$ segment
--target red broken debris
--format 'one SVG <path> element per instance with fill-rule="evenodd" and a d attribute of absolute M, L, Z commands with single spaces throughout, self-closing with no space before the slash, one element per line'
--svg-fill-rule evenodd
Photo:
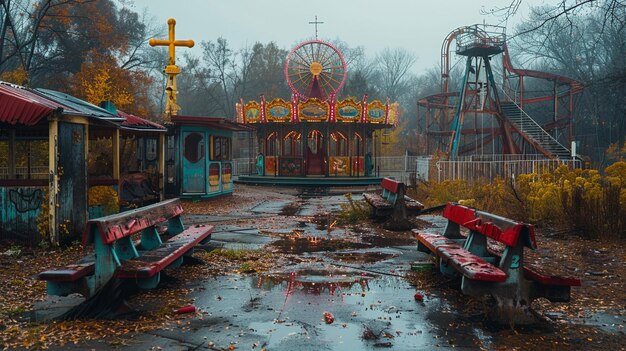
<path fill-rule="evenodd" d="M 326 324 L 332 324 L 334 321 L 334 317 L 332 313 L 328 312 L 324 312 L 324 319 Z"/>
<path fill-rule="evenodd" d="M 416 292 L 414 296 L 415 300 L 419 302 L 423 302 L 424 296 L 424 295 L 418 292 Z"/>
<path fill-rule="evenodd" d="M 179 314 L 192 313 L 196 311 L 196 307 L 193 305 L 188 305 L 179 308 L 175 310 L 175 313 Z"/>

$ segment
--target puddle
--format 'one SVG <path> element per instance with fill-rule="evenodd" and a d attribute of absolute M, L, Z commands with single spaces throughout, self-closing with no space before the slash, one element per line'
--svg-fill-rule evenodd
<path fill-rule="evenodd" d="M 345 252 L 329 254 L 328 257 L 332 259 L 340 262 L 351 263 L 362 263 L 364 264 L 378 262 L 388 260 L 394 258 L 398 256 L 398 254 L 391 253 L 379 252 L 373 251 L 375 252 Z"/>
<path fill-rule="evenodd" d="M 288 238 L 283 238 L 273 242 L 268 247 L 272 250 L 277 252 L 293 254 L 297 254 L 309 252 L 339 251 L 349 249 L 354 249 L 370 247 L 371 246 L 367 244 L 342 239 L 315 237 L 316 236 L 298 237 L 293 236 Z"/>
<path fill-rule="evenodd" d="M 362 236 L 361 239 L 363 241 L 370 244 L 375 247 L 384 247 L 403 246 L 407 246 L 416 245 L 417 241 L 414 239 L 410 233 L 404 234 L 386 233 L 382 235 L 374 235 Z"/>
<path fill-rule="evenodd" d="M 267 290 L 271 290 L 274 286 L 286 284 L 285 289 L 285 295 L 291 295 L 297 290 L 318 295 L 323 294 L 334 295 L 343 291 L 350 290 L 355 286 L 361 287 L 357 291 L 364 292 L 368 290 L 368 281 L 376 277 L 376 275 L 368 273 L 363 273 L 355 271 L 341 270 L 323 270 L 307 269 L 297 271 L 266 274 L 259 277 L 257 283 L 257 288 Z"/>

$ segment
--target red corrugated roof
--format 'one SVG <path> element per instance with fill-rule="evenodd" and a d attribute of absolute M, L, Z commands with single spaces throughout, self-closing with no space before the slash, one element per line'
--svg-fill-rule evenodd
<path fill-rule="evenodd" d="M 29 126 L 35 125 L 42 119 L 46 117 L 56 110 L 64 106 L 43 97 L 25 88 L 0 81 L 0 122 L 14 125 L 19 124 Z"/>
<path fill-rule="evenodd" d="M 152 129 L 152 130 L 156 129 L 166 131 L 167 129 L 163 126 L 159 124 L 142 118 L 135 115 L 129 114 L 119 110 L 117 110 L 117 114 L 126 120 L 122 122 L 122 126 L 135 127 L 142 129 Z"/>

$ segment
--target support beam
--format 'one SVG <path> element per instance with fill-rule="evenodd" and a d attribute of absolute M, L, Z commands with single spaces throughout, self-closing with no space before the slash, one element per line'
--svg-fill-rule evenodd
<path fill-rule="evenodd" d="M 112 138 L 113 138 L 112 143 L 112 149 L 113 175 L 113 179 L 120 180 L 120 130 L 115 128 Z"/>
<path fill-rule="evenodd" d="M 49 122 L 49 197 L 48 201 L 49 213 L 48 219 L 49 223 L 49 239 L 51 244 L 55 245 L 59 245 L 59 235 L 57 223 L 58 213 L 58 196 L 59 190 L 58 167 L 57 165 L 58 161 L 58 120 L 53 117 Z"/>
<path fill-rule="evenodd" d="M 160 200 L 162 201 L 164 200 L 165 186 L 165 142 L 166 138 L 164 132 L 159 135 L 159 157 L 158 155 L 159 163 L 158 171 L 159 173 L 159 190 Z"/>
<path fill-rule="evenodd" d="M 17 165 L 16 158 L 16 131 L 13 127 L 9 131 L 8 155 L 8 179 L 16 179 L 16 163 Z"/>

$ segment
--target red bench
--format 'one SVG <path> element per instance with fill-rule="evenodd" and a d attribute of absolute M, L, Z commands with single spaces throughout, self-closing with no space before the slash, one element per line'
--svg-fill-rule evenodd
<path fill-rule="evenodd" d="M 526 309 L 535 298 L 544 297 L 553 302 L 566 302 L 570 300 L 570 286 L 581 286 L 580 280 L 574 278 L 555 276 L 542 273 L 536 268 L 524 264 L 524 248 L 537 249 L 533 225 L 522 223 L 453 203 L 448 203 L 444 209 L 443 216 L 449 220 L 443 235 L 424 233 L 414 230 L 415 236 L 418 240 L 418 250 L 436 255 L 439 260 L 440 271 L 445 274 L 461 277 L 461 289 L 465 294 L 476 296 L 491 294 L 502 304 L 511 307 Z M 461 235 L 461 226 L 470 231 L 467 236 Z M 489 241 L 500 244 L 488 245 Z"/>
<path fill-rule="evenodd" d="M 112 278 L 131 279 L 141 288 L 155 288 L 160 280 L 160 272 L 167 267 L 176 267 L 182 264 L 184 256 L 192 255 L 194 246 L 209 241 L 213 226 L 195 226 L 185 230 L 181 217 L 183 209 L 178 199 L 172 199 L 117 214 L 89 220 L 83 235 L 83 245 L 94 245 L 94 253 L 75 264 L 51 269 L 39 274 L 39 279 L 47 281 L 47 290 L 49 295 L 65 295 L 76 292 L 90 296 Z M 167 225 L 166 233 L 170 238 L 163 242 L 158 230 L 159 225 Z"/>
<path fill-rule="evenodd" d="M 363 196 L 366 201 L 372 206 L 374 217 L 388 217 L 395 213 L 393 211 L 400 212 L 405 211 L 405 213 L 399 215 L 404 218 L 408 215 L 414 216 L 419 214 L 424 207 L 421 203 L 405 195 L 405 184 L 390 178 L 383 178 L 381 182 L 382 193 L 364 193 Z"/>

